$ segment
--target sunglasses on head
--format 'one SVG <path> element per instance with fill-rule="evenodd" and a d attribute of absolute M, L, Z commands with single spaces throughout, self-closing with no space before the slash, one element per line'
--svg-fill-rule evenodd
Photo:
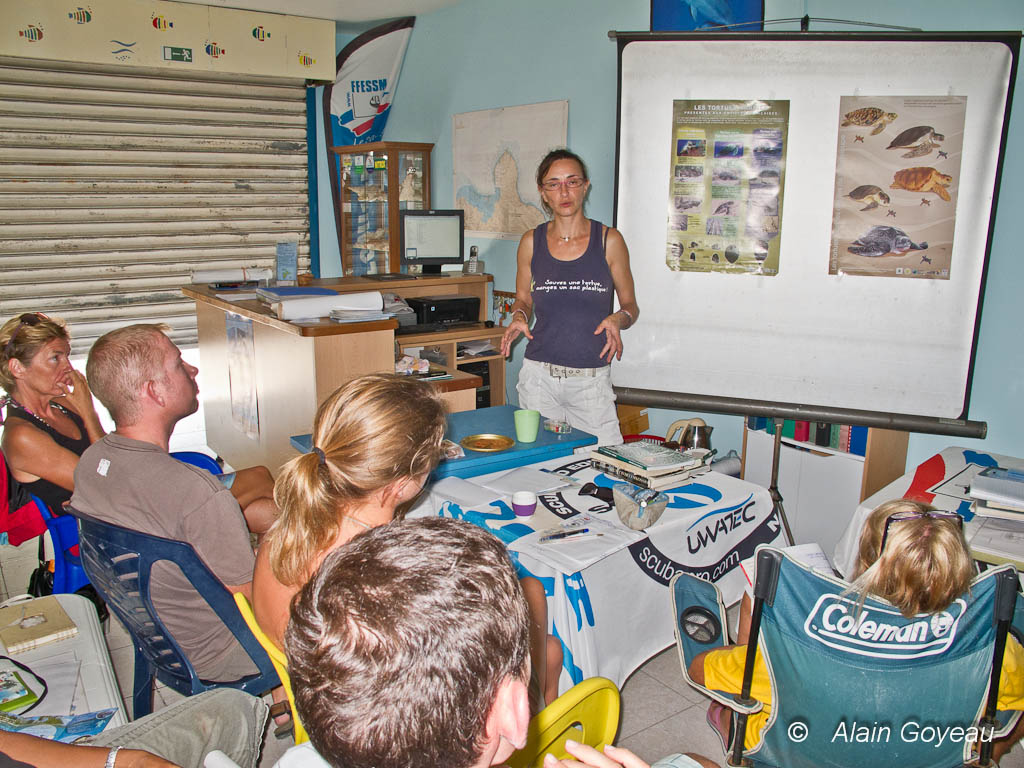
<path fill-rule="evenodd" d="M 5 347 L 4 353 L 4 357 L 9 358 L 18 334 L 24 326 L 33 327 L 50 318 L 41 313 L 24 313 L 18 318 L 19 322 L 12 333 Z"/>
<path fill-rule="evenodd" d="M 905 521 L 926 517 L 942 520 L 955 520 L 962 532 L 963 528 L 963 517 L 956 513 L 937 510 L 923 511 L 909 510 L 907 511 L 894 513 L 887 518 L 885 524 L 879 550 L 879 556 L 884 551 L 892 522 Z"/>

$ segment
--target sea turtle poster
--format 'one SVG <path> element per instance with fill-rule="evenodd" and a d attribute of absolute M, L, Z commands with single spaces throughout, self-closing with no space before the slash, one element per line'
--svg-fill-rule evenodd
<path fill-rule="evenodd" d="M 666 239 L 666 264 L 671 271 L 717 272 L 774 276 L 779 270 L 781 212 L 787 147 L 789 100 L 677 100 L 673 102 L 673 122 Z"/>
<path fill-rule="evenodd" d="M 829 273 L 949 280 L 966 105 L 966 96 L 843 96 L 840 100 L 836 179 Z"/>

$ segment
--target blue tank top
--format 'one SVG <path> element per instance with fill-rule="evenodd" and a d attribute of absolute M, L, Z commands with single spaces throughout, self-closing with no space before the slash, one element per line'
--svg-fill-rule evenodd
<path fill-rule="evenodd" d="M 535 361 L 575 367 L 595 368 L 607 365 L 599 356 L 606 339 L 605 334 L 594 335 L 594 331 L 603 319 L 611 313 L 614 285 L 606 259 L 602 235 L 604 226 L 599 222 L 591 220 L 589 245 L 581 256 L 571 261 L 559 261 L 549 253 L 546 236 L 548 221 L 535 228 L 531 267 L 533 282 L 531 293 L 536 321 L 532 330 L 533 338 L 527 346 L 525 357 Z"/>

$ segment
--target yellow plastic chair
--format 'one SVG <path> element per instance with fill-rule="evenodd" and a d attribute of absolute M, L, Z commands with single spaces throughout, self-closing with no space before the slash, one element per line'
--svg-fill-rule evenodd
<path fill-rule="evenodd" d="M 565 749 L 565 740 L 570 739 L 591 746 L 600 751 L 604 746 L 613 742 L 618 728 L 620 709 L 620 694 L 612 680 L 601 677 L 592 677 L 581 682 L 560 696 L 548 706 L 532 718 L 529 727 L 527 744 L 508 759 L 507 763 L 510 768 L 523 768 L 541 766 L 544 756 L 549 752 L 559 759 L 572 758 Z"/>
<path fill-rule="evenodd" d="M 295 707 L 293 693 L 287 669 L 287 660 L 284 652 L 273 643 L 258 624 L 251 607 L 245 596 L 239 592 L 233 594 L 238 609 L 255 638 L 265 650 L 273 665 L 287 694 L 288 701 L 291 707 L 295 743 L 300 744 L 309 740 L 308 736 L 298 717 Z"/>

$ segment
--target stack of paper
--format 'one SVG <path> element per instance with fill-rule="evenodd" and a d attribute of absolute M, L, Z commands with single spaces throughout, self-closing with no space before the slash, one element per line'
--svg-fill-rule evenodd
<path fill-rule="evenodd" d="M 379 315 L 383 313 L 383 298 L 379 291 L 344 294 L 331 293 L 331 295 L 291 298 L 282 299 L 271 304 L 271 308 L 281 320 L 292 320 L 324 317 L 332 314 L 336 310 L 365 313 L 364 319 L 369 319 L 371 315 Z"/>
<path fill-rule="evenodd" d="M 392 313 L 370 310 L 355 310 L 333 309 L 330 313 L 330 319 L 335 322 L 343 323 L 364 322 L 375 320 L 383 320 L 393 317 Z"/>
<path fill-rule="evenodd" d="M 270 286 L 257 288 L 256 293 L 261 300 L 267 303 L 273 303 L 286 300 L 324 296 L 338 296 L 337 291 L 328 288 L 315 286 L 302 286 L 287 285 L 283 286 Z"/>
<path fill-rule="evenodd" d="M 1016 562 L 1024 561 L 1024 526 L 1018 520 L 1007 520 L 992 518 L 982 519 L 980 525 L 970 540 L 969 545 L 970 550 L 977 555 L 988 555 Z"/>
<path fill-rule="evenodd" d="M 494 478 L 481 482 L 487 487 L 502 494 L 510 495 L 518 491 L 530 491 L 539 494 L 572 485 L 572 481 L 561 475 L 528 466 L 522 466 Z"/>
<path fill-rule="evenodd" d="M 804 543 L 781 548 L 783 552 L 799 562 L 808 566 L 813 570 L 828 576 L 836 576 L 833 568 L 827 556 L 818 543 Z M 756 553 L 739 564 L 746 581 L 745 591 L 752 596 L 756 566 Z"/>
<path fill-rule="evenodd" d="M 641 531 L 633 531 L 618 523 L 617 519 L 601 519 L 589 513 L 582 513 L 562 522 L 558 529 L 566 531 L 587 531 L 562 538 L 542 541 L 553 532 L 549 529 L 543 529 L 517 539 L 507 545 L 510 550 L 526 554 L 566 574 L 575 573 L 644 538 L 647 534 Z"/>
<path fill-rule="evenodd" d="M 496 351 L 491 340 L 487 339 L 481 339 L 472 341 L 460 342 L 457 346 L 457 355 L 459 359 L 484 355 L 496 354 Z"/>

